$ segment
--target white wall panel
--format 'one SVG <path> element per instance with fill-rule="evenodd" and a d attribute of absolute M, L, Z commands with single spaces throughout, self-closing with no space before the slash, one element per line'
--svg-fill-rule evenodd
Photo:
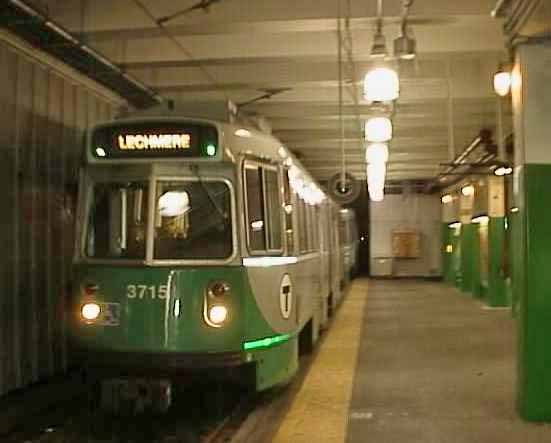
<path fill-rule="evenodd" d="M 101 116 L 105 120 L 113 117 L 115 105 L 48 66 L 41 65 L 36 59 L 0 42 L 0 183 L 2 191 L 0 199 L 0 267 L 0 395 L 65 371 L 67 364 L 67 348 L 65 328 L 67 294 L 70 281 L 71 258 L 73 247 L 74 211 L 78 166 L 82 158 L 83 131 Z"/>
<path fill-rule="evenodd" d="M 392 231 L 405 229 L 418 231 L 421 235 L 421 257 L 413 259 L 393 259 L 392 276 L 439 276 L 441 271 L 440 254 L 441 223 L 440 218 L 440 202 L 439 195 L 404 194 L 402 195 L 386 195 L 383 201 L 378 203 L 372 202 L 370 210 L 371 220 L 370 249 L 370 255 L 372 263 L 376 258 L 385 257 L 393 257 L 392 244 Z"/>

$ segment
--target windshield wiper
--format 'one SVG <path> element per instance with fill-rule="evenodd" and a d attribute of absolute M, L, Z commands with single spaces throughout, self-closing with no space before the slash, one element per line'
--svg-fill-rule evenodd
<path fill-rule="evenodd" d="M 229 216 L 220 208 L 215 199 L 210 192 L 207 187 L 202 180 L 198 171 L 198 165 L 191 165 L 190 169 L 196 176 L 201 187 L 206 194 L 209 200 L 219 215 L 224 221 L 225 226 L 229 220 Z"/>

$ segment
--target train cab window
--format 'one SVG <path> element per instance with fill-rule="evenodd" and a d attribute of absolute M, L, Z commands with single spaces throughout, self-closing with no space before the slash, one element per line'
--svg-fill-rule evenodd
<path fill-rule="evenodd" d="M 110 259 L 145 259 L 148 184 L 143 182 L 111 183 L 96 183 L 93 188 L 93 194 L 88 219 L 85 251 L 87 256 L 91 258 Z"/>
<path fill-rule="evenodd" d="M 244 180 L 246 195 L 246 206 L 248 241 L 248 245 L 250 252 L 259 254 L 280 253 L 282 249 L 282 209 L 278 173 L 275 167 L 247 161 L 244 168 Z"/>
<path fill-rule="evenodd" d="M 229 186 L 224 181 L 206 181 L 161 181 L 157 183 L 156 205 L 154 227 L 154 259 L 161 260 L 181 260 L 222 259 L 230 257 L 233 251 L 232 242 L 231 198 Z"/>

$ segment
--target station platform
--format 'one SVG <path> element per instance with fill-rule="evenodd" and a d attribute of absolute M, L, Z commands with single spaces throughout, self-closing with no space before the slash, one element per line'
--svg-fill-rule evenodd
<path fill-rule="evenodd" d="M 357 279 L 353 283 L 305 379 L 272 440 L 277 443 L 327 442 L 336 443 L 422 443 L 470 443 L 496 441 L 504 443 L 525 441 L 535 443 L 551 441 L 551 425 L 522 422 L 515 410 L 515 340 L 514 321 L 507 309 L 488 309 L 481 302 L 441 283 L 410 280 L 377 280 Z"/>

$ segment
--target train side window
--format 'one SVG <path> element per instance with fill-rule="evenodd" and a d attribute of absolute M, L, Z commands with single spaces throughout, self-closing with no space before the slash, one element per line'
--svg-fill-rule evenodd
<path fill-rule="evenodd" d="M 267 232 L 267 241 L 269 250 L 277 251 L 281 251 L 282 247 L 282 210 L 277 170 L 263 168 L 264 178 L 265 200 L 265 212 L 267 215 L 267 220 L 268 224 L 266 232 Z"/>
<path fill-rule="evenodd" d="M 290 186 L 288 172 L 289 171 L 285 170 L 283 176 L 284 200 L 285 222 L 285 231 L 287 247 L 288 254 L 294 254 L 294 240 L 293 223 L 292 216 L 293 210 L 291 189 Z"/>
<path fill-rule="evenodd" d="M 257 165 L 249 164 L 245 164 L 245 180 L 247 211 L 246 210 L 247 219 L 248 241 L 249 247 L 251 251 L 262 252 L 266 250 L 265 221 L 263 198 L 263 190 L 262 169 Z"/>
<path fill-rule="evenodd" d="M 308 226 L 307 211 L 307 207 L 303 199 L 301 198 L 298 205 L 299 209 L 298 216 L 299 214 L 299 244 L 301 253 L 306 253 L 309 251 L 308 236 Z"/>

